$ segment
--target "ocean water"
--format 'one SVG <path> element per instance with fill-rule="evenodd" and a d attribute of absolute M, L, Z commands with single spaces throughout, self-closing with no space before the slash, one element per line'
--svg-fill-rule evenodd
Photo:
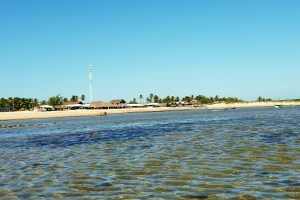
<path fill-rule="evenodd" d="M 13 125 L 19 124 L 28 125 L 23 127 L 7 128 L 0 129 L 0 199 L 139 199 L 300 199 L 300 107 L 295 107 L 282 108 L 239 109 L 216 112 L 204 110 L 173 112 L 134 114 L 112 115 L 107 116 L 1 122 L 0 124 Z"/>

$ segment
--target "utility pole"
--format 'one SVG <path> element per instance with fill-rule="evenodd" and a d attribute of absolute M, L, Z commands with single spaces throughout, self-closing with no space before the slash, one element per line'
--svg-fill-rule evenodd
<path fill-rule="evenodd" d="M 89 64 L 89 82 L 90 96 L 90 104 L 93 100 L 92 95 L 92 66 L 93 65 Z"/>

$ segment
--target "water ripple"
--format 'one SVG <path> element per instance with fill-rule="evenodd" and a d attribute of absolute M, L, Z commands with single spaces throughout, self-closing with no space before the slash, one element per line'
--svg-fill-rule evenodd
<path fill-rule="evenodd" d="M 218 112 L 198 111 L 120 115 L 115 115 L 103 117 L 91 117 L 4 122 L 12 125 L 20 123 L 27 124 L 42 124 L 37 127 L 33 126 L 27 126 L 9 129 L 0 129 L 0 199 L 14 198 L 19 199 L 74 199 L 78 198 L 93 199 L 103 198 L 108 199 L 265 199 L 299 199 L 300 185 L 300 128 L 298 124 L 300 120 L 300 109 L 295 107 L 280 109 L 246 109 L 222 111 Z"/>

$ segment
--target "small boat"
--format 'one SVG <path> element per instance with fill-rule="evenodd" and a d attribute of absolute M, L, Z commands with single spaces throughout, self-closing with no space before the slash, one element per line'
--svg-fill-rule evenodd
<path fill-rule="evenodd" d="M 287 105 L 276 105 L 273 107 L 277 108 L 281 108 L 288 107 Z"/>
<path fill-rule="evenodd" d="M 210 111 L 215 112 L 219 112 L 223 110 L 221 109 L 211 109 Z"/>

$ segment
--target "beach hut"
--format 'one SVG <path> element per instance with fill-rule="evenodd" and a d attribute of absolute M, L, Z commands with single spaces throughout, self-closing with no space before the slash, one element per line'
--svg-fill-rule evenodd
<path fill-rule="evenodd" d="M 69 102 L 64 102 L 63 106 L 64 105 L 74 105 L 78 104 L 82 105 L 84 103 L 80 101 L 69 101 L 71 102 L 67 101 Z"/>
<path fill-rule="evenodd" d="M 52 106 L 48 105 L 41 105 L 37 106 L 34 110 L 35 111 L 43 111 L 41 112 L 46 111 L 53 111 L 56 109 Z"/>
<path fill-rule="evenodd" d="M 90 108 L 95 109 L 108 109 L 116 107 L 110 102 L 100 101 L 94 101 L 90 103 Z"/>
<path fill-rule="evenodd" d="M 147 107 L 143 104 L 127 104 L 127 107 L 130 108 L 140 108 Z"/>
<path fill-rule="evenodd" d="M 67 109 L 76 110 L 74 109 L 79 109 L 83 107 L 83 102 L 79 101 L 74 101 L 72 102 L 64 102 L 63 107 L 64 105 Z"/>
<path fill-rule="evenodd" d="M 160 104 L 158 103 L 149 103 L 145 105 L 148 107 L 152 107 L 152 108 L 156 107 L 160 107 Z"/>
<path fill-rule="evenodd" d="M 115 99 L 110 102 L 114 105 L 121 105 L 126 103 L 127 102 L 123 99 Z"/>
<path fill-rule="evenodd" d="M 127 107 L 126 102 L 124 99 L 115 99 L 111 101 L 111 104 L 114 105 L 114 108 L 126 108 Z"/>

